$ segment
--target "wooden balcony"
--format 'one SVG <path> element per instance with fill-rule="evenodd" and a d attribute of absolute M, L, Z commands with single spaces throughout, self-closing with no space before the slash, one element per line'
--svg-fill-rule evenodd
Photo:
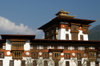
<path fill-rule="evenodd" d="M 12 54 L 13 55 L 13 59 L 22 59 L 22 55 L 23 51 L 13 51 Z"/>
<path fill-rule="evenodd" d="M 15 50 L 24 50 L 24 47 L 12 47 L 11 51 L 12 49 L 12 51 Z"/>
<path fill-rule="evenodd" d="M 22 44 L 12 44 L 12 46 L 11 50 L 24 50 L 24 45 Z"/>

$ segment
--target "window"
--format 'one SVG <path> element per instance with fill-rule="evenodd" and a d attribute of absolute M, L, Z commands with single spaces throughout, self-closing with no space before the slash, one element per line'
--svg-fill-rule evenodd
<path fill-rule="evenodd" d="M 48 62 L 46 61 L 44 61 L 44 66 L 48 66 Z"/>
<path fill-rule="evenodd" d="M 32 52 L 32 55 L 31 55 L 33 59 L 37 59 L 38 57 L 38 52 Z"/>
<path fill-rule="evenodd" d="M 83 40 L 83 35 L 80 35 L 80 40 Z"/>
<path fill-rule="evenodd" d="M 10 66 L 14 66 L 14 61 L 12 60 L 10 60 Z"/>
<path fill-rule="evenodd" d="M 68 26 L 65 27 L 66 31 L 68 31 Z"/>
<path fill-rule="evenodd" d="M 53 52 L 53 59 L 59 59 L 60 57 L 60 52 Z"/>
<path fill-rule="evenodd" d="M 12 51 L 12 55 L 13 59 L 22 59 L 22 55 L 23 51 Z"/>
<path fill-rule="evenodd" d="M 33 66 L 37 66 L 36 60 L 33 61 Z"/>
<path fill-rule="evenodd" d="M 72 36 L 72 40 L 78 40 L 78 33 L 72 33 L 71 36 Z"/>
<path fill-rule="evenodd" d="M 93 59 L 94 58 L 95 60 L 96 56 L 96 52 L 89 52 L 89 58 Z"/>
<path fill-rule="evenodd" d="M 25 66 L 25 60 L 22 60 L 21 65 L 21 66 Z"/>
<path fill-rule="evenodd" d="M 66 61 L 66 66 L 69 66 L 69 61 Z"/>
<path fill-rule="evenodd" d="M 90 33 L 89 32 L 89 29 L 88 28 L 90 27 L 84 26 L 83 26 L 82 30 L 83 28 L 83 33 L 86 34 Z"/>
<path fill-rule="evenodd" d="M 81 66 L 81 61 L 78 61 L 78 66 Z"/>
<path fill-rule="evenodd" d="M 0 66 L 3 66 L 3 62 L 4 61 L 0 60 Z"/>
<path fill-rule="evenodd" d="M 48 52 L 43 52 L 43 57 L 44 59 L 48 59 L 49 57 L 49 56 Z"/>
<path fill-rule="evenodd" d="M 4 58 L 4 52 L 0 52 L 0 58 Z"/>
<path fill-rule="evenodd" d="M 81 53 L 77 53 L 77 59 L 80 60 L 81 60 Z"/>
<path fill-rule="evenodd" d="M 69 34 L 66 34 L 66 38 L 68 41 L 69 37 Z"/>
<path fill-rule="evenodd" d="M 70 53 L 64 53 L 64 58 L 66 59 L 70 59 Z"/>

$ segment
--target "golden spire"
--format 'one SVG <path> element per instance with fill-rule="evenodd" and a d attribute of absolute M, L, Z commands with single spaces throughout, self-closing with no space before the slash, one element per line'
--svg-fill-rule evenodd
<path fill-rule="evenodd" d="M 76 16 L 67 15 L 71 12 L 69 12 L 63 11 L 63 7 L 60 12 L 59 10 L 58 14 L 57 12 L 55 15 L 59 17 L 59 16 L 64 17 L 68 17 L 72 18 Z"/>

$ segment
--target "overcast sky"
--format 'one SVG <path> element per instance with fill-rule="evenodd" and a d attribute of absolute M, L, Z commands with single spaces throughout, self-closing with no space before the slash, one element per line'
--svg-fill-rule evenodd
<path fill-rule="evenodd" d="M 100 0 L 0 0 L 0 34 L 27 34 L 36 35 L 36 38 L 41 38 L 39 39 L 43 38 L 43 32 L 36 29 L 38 28 L 44 24 L 48 22 L 55 17 L 57 17 L 53 14 L 55 14 L 63 8 L 64 11 L 72 12 L 68 15 L 76 15 L 75 19 L 76 18 L 84 19 L 97 20 L 97 22 L 93 23 L 91 27 L 90 28 L 90 29 L 94 27 L 95 26 L 100 24 Z"/>

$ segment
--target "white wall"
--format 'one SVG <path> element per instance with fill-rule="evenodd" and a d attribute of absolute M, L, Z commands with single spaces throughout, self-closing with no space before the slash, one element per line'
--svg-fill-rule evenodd
<path fill-rule="evenodd" d="M 71 33 L 70 31 L 72 30 L 70 29 L 69 28 L 67 32 L 65 29 L 66 28 L 62 28 L 58 30 L 58 40 L 66 40 L 66 34 L 70 35 L 69 36 L 69 40 L 72 40 Z M 88 34 L 83 34 L 83 31 L 81 30 L 79 30 L 78 36 L 78 40 L 80 40 L 80 35 L 83 35 L 83 40 L 88 40 Z"/>
<path fill-rule="evenodd" d="M 30 40 L 27 40 L 24 45 L 24 50 L 26 51 L 30 51 Z"/>
<path fill-rule="evenodd" d="M 11 43 L 9 39 L 6 39 L 6 50 L 11 50 Z"/>

